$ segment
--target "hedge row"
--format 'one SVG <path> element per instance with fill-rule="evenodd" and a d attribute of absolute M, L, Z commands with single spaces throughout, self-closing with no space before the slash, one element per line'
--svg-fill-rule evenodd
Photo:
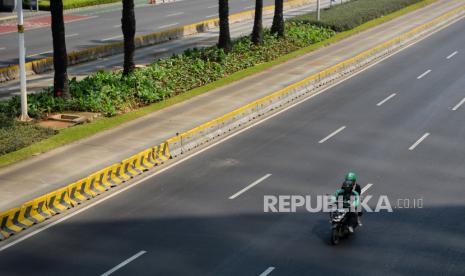
<path fill-rule="evenodd" d="M 354 28 L 364 23 L 391 13 L 423 0 L 353 0 L 343 4 L 321 11 L 321 20 L 316 22 L 316 13 L 314 12 L 293 18 L 292 21 L 299 22 L 303 22 L 332 29 L 337 32 L 343 32 Z"/>
<path fill-rule="evenodd" d="M 45 90 L 41 93 L 33 94 L 28 97 L 29 115 L 37 118 L 46 113 L 68 111 L 83 111 L 98 112 L 111 116 L 129 111 L 215 81 L 233 73 L 255 65 L 273 60 L 283 55 L 316 42 L 324 40 L 332 36 L 334 32 L 322 27 L 317 27 L 302 23 L 288 23 L 287 28 L 287 38 L 279 39 L 272 35 L 266 30 L 263 46 L 257 47 L 252 44 L 249 37 L 244 37 L 234 41 L 233 51 L 227 54 L 215 47 L 188 50 L 182 54 L 156 61 L 146 68 L 137 70 L 131 75 L 124 78 L 120 72 L 102 71 L 89 76 L 80 81 L 70 80 L 70 88 L 72 97 L 69 101 L 54 97 L 51 88 Z M 12 116 L 18 116 L 20 111 L 20 97 L 15 97 L 8 101 L 0 104 L 0 112 Z"/>

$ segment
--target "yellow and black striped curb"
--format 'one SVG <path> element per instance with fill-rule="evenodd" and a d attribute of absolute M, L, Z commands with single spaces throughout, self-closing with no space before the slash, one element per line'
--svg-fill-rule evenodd
<path fill-rule="evenodd" d="M 168 149 L 168 145 L 166 142 L 160 145 L 150 148 L 139 153 L 121 162 L 107 167 L 87 177 L 47 194 L 34 199 L 25 203 L 21 206 L 9 210 L 0 214 L 0 240 L 4 240 L 10 236 L 16 234 L 29 227 L 45 220 L 68 209 L 76 206 L 87 200 L 91 199 L 110 189 L 123 183 L 149 169 L 162 163 L 171 157 Z"/>
<path fill-rule="evenodd" d="M 284 88 L 270 95 L 248 104 L 218 118 L 201 125 L 193 129 L 167 140 L 170 150 L 170 154 L 174 157 L 191 150 L 224 134 L 242 126 L 255 119 L 281 107 L 307 94 L 315 93 L 319 87 L 326 85 L 342 77 L 353 73 L 364 68 L 371 63 L 395 52 L 414 41 L 431 33 L 431 32 L 448 24 L 456 19 L 465 15 L 465 5 L 463 5 L 434 19 L 429 22 L 359 54 L 352 58 L 331 67 Z"/>
<path fill-rule="evenodd" d="M 136 48 L 144 47 L 162 43 L 168 41 L 204 32 L 216 27 L 219 25 L 219 19 L 216 18 L 195 23 L 155 33 L 135 37 L 135 44 Z M 68 54 L 68 65 L 73 65 L 97 59 L 122 53 L 124 52 L 124 42 L 115 42 L 86 49 L 72 52 Z M 39 74 L 53 69 L 53 57 L 48 57 L 32 61 L 26 63 L 26 71 L 28 75 Z M 0 83 L 16 79 L 19 77 L 19 65 L 14 65 L 0 69 Z M 234 14 L 229 17 L 230 23 L 240 22 L 246 20 L 252 20 L 254 17 L 254 10 L 250 10 Z M 314 0 L 290 0 L 284 4 L 284 9 L 290 9 L 302 6 L 314 2 Z M 274 5 L 264 6 L 263 13 L 264 15 L 273 13 Z"/>
<path fill-rule="evenodd" d="M 74 183 L 27 202 L 16 208 L 0 213 L 0 240 L 3 240 L 51 217 L 97 196 L 113 187 L 118 186 L 132 178 L 170 159 L 187 152 L 207 142 L 232 131 L 259 117 L 270 113 L 306 95 L 310 95 L 317 92 L 318 88 L 364 68 L 368 65 L 389 55 L 440 28 L 465 15 L 465 4 L 421 26 L 366 51 L 356 56 L 293 84 L 270 95 L 253 102 L 193 129 L 169 139 L 160 145 L 145 150 L 119 163 L 107 167 Z"/>

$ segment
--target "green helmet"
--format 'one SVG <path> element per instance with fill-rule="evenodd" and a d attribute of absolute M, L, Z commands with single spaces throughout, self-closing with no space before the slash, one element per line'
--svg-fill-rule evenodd
<path fill-rule="evenodd" d="M 347 181 L 351 181 L 356 182 L 357 180 L 357 176 L 354 172 L 350 172 L 346 174 L 345 180 Z"/>

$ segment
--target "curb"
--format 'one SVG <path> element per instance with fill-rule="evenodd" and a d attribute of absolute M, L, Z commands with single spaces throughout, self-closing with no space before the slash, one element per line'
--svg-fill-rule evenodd
<path fill-rule="evenodd" d="M 211 29 L 219 26 L 219 18 L 206 20 L 188 25 L 150 34 L 135 37 L 135 48 L 139 48 L 159 44 L 167 41 L 176 39 L 205 32 Z M 123 41 L 98 46 L 82 50 L 74 51 L 68 54 L 68 65 L 70 66 L 104 57 L 120 54 L 124 52 Z M 48 71 L 53 70 L 53 57 L 49 57 L 27 62 L 26 63 L 26 74 L 29 75 L 39 74 Z M 17 64 L 9 67 L 0 68 L 0 83 L 10 81 L 19 78 L 19 68 Z M 234 23 L 246 20 L 253 20 L 255 10 L 249 10 L 234 14 L 229 16 L 230 23 Z M 284 3 L 284 9 L 290 9 L 302 6 L 314 2 L 311 0 L 292 0 Z M 263 7 L 263 15 L 267 15 L 273 13 L 274 9 L 273 5 Z"/>
<path fill-rule="evenodd" d="M 114 164 L 76 182 L 27 202 L 18 207 L 0 213 L 0 241 L 5 239 L 68 209 L 76 206 L 105 192 L 113 187 L 118 186 L 136 176 L 168 160 L 188 152 L 214 139 L 237 129 L 260 117 L 265 116 L 302 97 L 309 96 L 318 92 L 318 88 L 331 83 L 343 77 L 361 70 L 376 61 L 390 55 L 417 40 L 465 15 L 465 4 L 424 24 L 358 55 L 302 80 L 261 99 L 255 101 L 200 126 L 171 138 L 159 145 L 145 150 L 119 163 Z"/>

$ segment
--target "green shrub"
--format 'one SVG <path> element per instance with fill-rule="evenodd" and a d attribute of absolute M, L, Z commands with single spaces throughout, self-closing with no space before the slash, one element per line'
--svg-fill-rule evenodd
<path fill-rule="evenodd" d="M 304 15 L 293 18 L 292 21 L 297 22 L 303 22 L 324 27 L 329 28 L 337 32 L 343 32 L 354 28 L 364 23 L 373 19 L 378 18 L 401 9 L 405 7 L 416 3 L 423 0 L 353 0 L 344 4 L 333 6 L 332 8 L 326 9 L 321 11 L 321 21 L 316 21 L 316 13 L 312 12 Z"/>
<path fill-rule="evenodd" d="M 74 79 L 70 81 L 71 99 L 54 98 L 51 87 L 39 93 L 28 95 L 29 115 L 38 118 L 47 113 L 67 111 L 83 111 L 98 112 L 111 116 L 129 111 L 139 107 L 144 106 L 210 83 L 238 71 L 255 65 L 273 60 L 283 55 L 309 45 L 326 39 L 334 35 L 333 31 L 323 28 L 295 22 L 287 25 L 286 29 L 288 34 L 285 39 L 278 39 L 266 29 L 265 34 L 264 45 L 257 47 L 252 44 L 249 37 L 240 38 L 234 41 L 234 49 L 231 53 L 227 54 L 215 47 L 188 50 L 182 54 L 156 61 L 146 68 L 137 70 L 131 75 L 124 78 L 120 72 L 109 72 L 101 71 L 91 75 L 78 82 Z M 20 111 L 20 101 L 18 96 L 4 103 L 0 103 L 0 113 L 4 113 L 10 116 L 18 116 Z"/>

